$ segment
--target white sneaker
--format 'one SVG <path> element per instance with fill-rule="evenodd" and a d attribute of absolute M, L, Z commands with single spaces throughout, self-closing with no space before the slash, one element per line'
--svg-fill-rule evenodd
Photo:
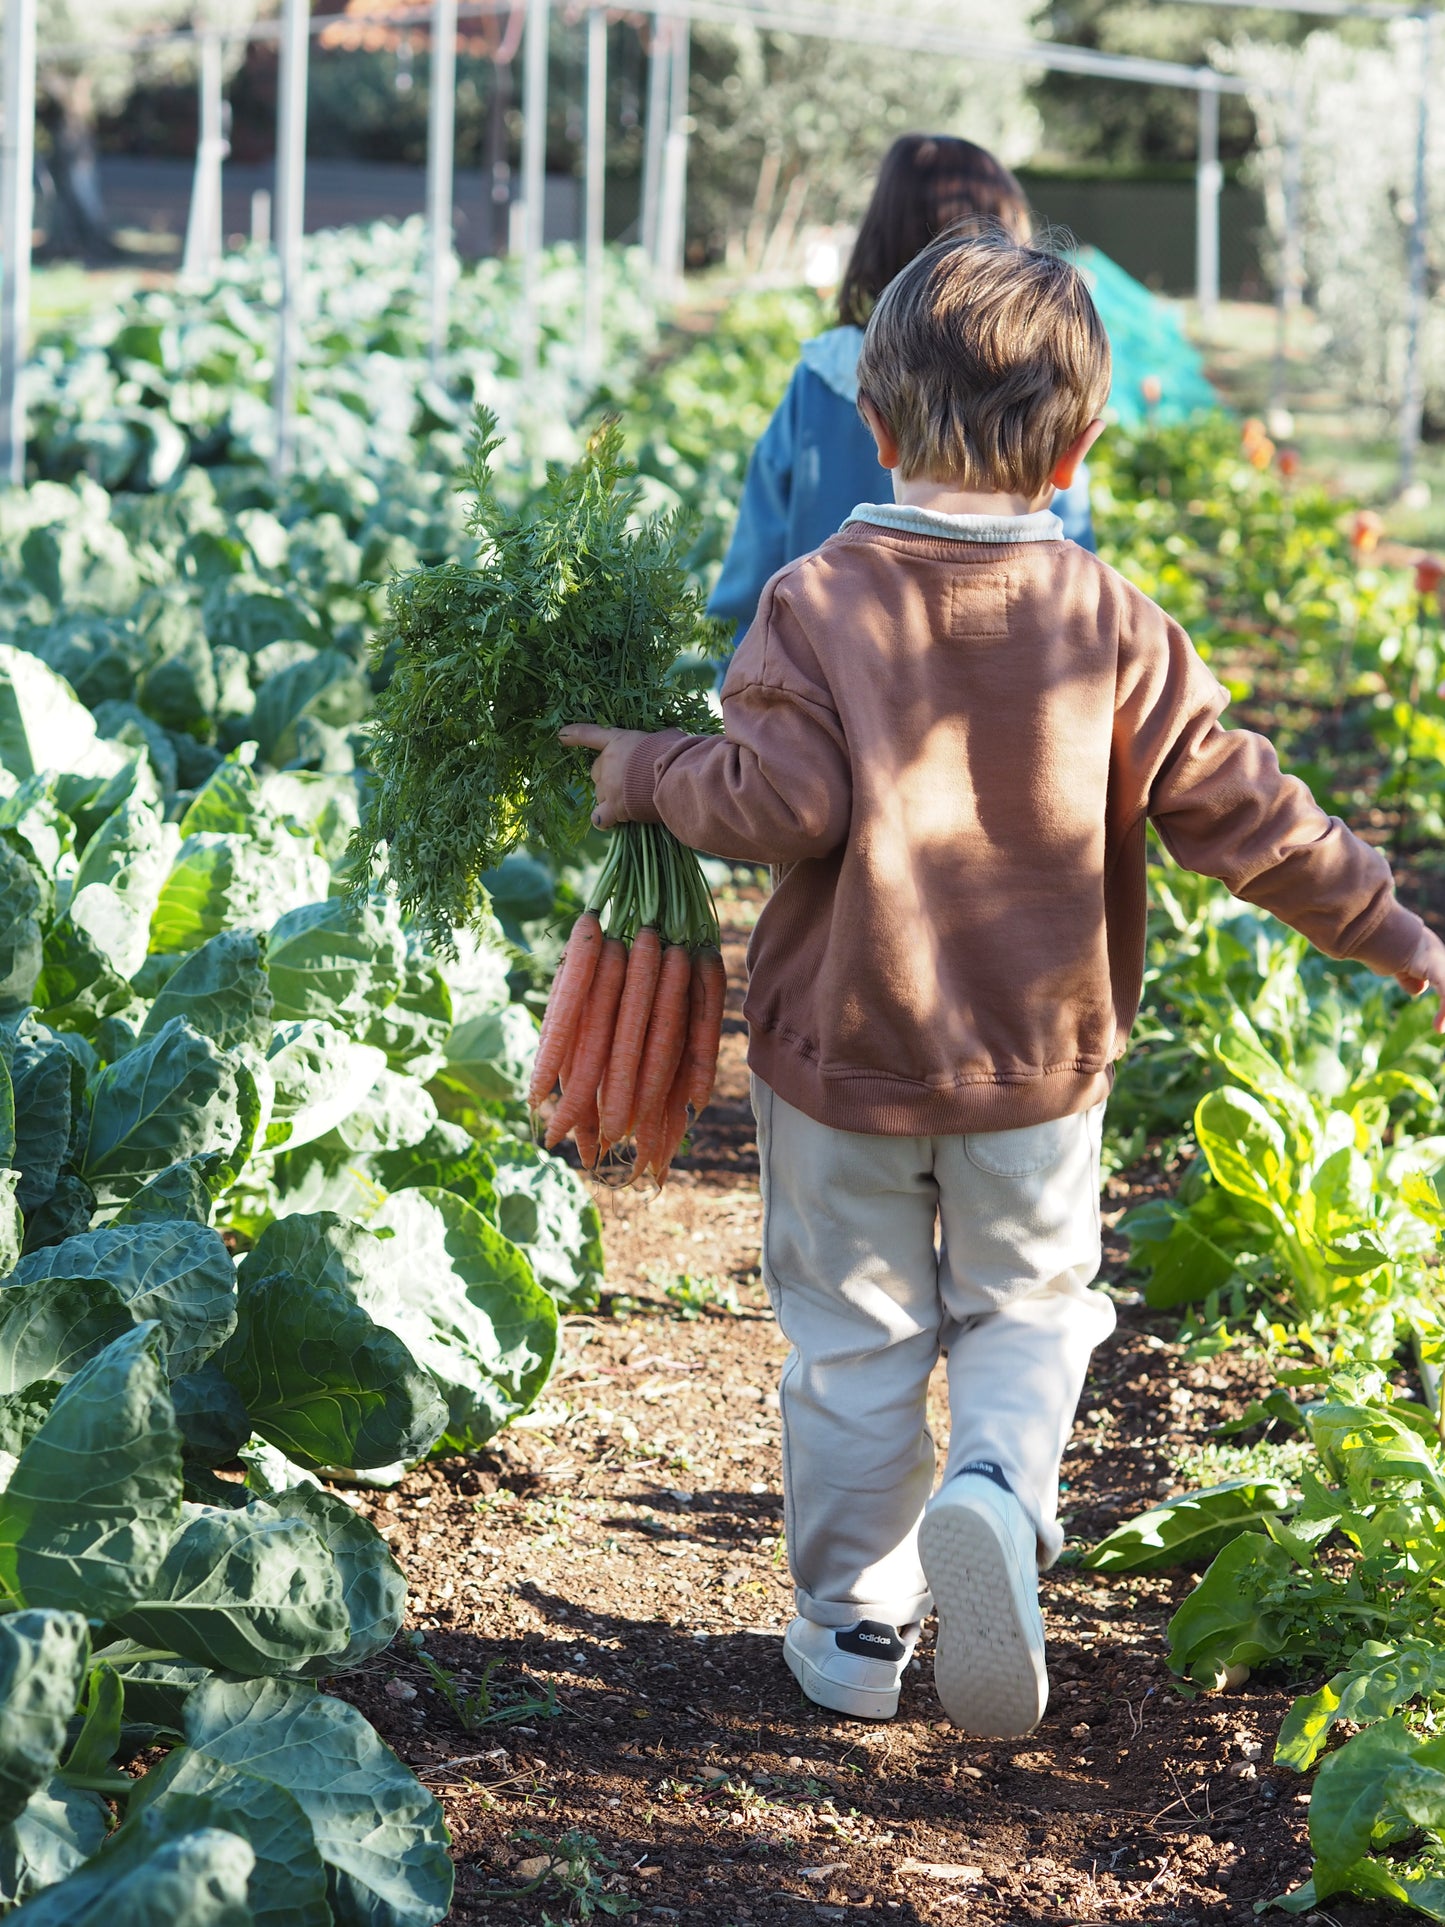
<path fill-rule="evenodd" d="M 916 1626 L 902 1632 L 885 1623 L 864 1620 L 846 1628 L 829 1628 L 798 1617 L 793 1620 L 785 1636 L 783 1657 L 805 1695 L 818 1705 L 855 1718 L 886 1719 L 897 1714 L 902 1676 L 917 1640 Z"/>
<path fill-rule="evenodd" d="M 1038 1599 L 1036 1534 L 997 1466 L 969 1466 L 950 1479 L 930 1503 L 920 1527 L 919 1552 L 938 1615 L 935 1684 L 946 1714 L 965 1732 L 981 1738 L 1019 1738 L 1031 1732 L 1042 1717 L 1048 1699 L 1044 1629 Z"/>

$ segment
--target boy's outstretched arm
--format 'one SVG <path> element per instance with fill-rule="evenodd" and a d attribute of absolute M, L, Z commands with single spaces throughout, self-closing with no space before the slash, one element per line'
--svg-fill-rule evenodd
<path fill-rule="evenodd" d="M 1252 730 L 1223 730 L 1218 719 L 1229 698 L 1205 666 L 1182 629 L 1142 595 L 1131 595 L 1129 632 L 1121 637 L 1110 806 L 1116 835 L 1126 835 L 1151 819 L 1170 854 L 1185 867 L 1223 881 L 1233 894 L 1279 917 L 1330 956 L 1360 961 L 1381 975 L 1394 977 L 1412 996 L 1431 988 L 1441 1000 L 1434 1027 L 1445 1032 L 1445 944 L 1396 898 L 1386 857 L 1320 808 L 1303 782 L 1282 772 L 1272 744 Z"/>
<path fill-rule="evenodd" d="M 1439 1004 L 1433 1026 L 1437 1033 L 1445 1033 L 1445 943 L 1432 931 L 1426 928 L 1416 952 L 1406 970 L 1396 973 L 1397 979 L 1409 995 L 1416 996 L 1428 989 L 1438 996 Z"/>

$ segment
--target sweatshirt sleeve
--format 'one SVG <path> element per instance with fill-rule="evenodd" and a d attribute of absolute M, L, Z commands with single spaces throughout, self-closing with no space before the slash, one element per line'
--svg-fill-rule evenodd
<path fill-rule="evenodd" d="M 1219 719 L 1228 699 L 1180 627 L 1140 595 L 1121 645 L 1110 814 L 1123 831 L 1147 816 L 1172 856 L 1184 867 L 1222 881 L 1233 894 L 1277 916 L 1330 956 L 1358 961 L 1382 975 L 1392 975 L 1408 966 L 1425 928 L 1419 917 L 1397 902 L 1387 859 L 1319 807 L 1304 783 L 1281 772 L 1273 745 L 1253 731 L 1222 729 Z"/>
<path fill-rule="evenodd" d="M 695 738 L 674 730 L 649 736 L 634 750 L 625 779 L 623 807 L 627 820 L 662 822 L 686 845 L 726 859 L 763 864 L 785 864 L 828 855 L 846 839 L 851 816 L 851 775 L 845 736 L 810 648 L 778 595 L 776 581 L 766 588 L 758 615 L 735 656 L 722 688 L 724 736 Z"/>

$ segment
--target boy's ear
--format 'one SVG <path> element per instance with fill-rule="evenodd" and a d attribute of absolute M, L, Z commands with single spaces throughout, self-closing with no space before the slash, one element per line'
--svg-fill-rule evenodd
<path fill-rule="evenodd" d="M 866 395 L 859 395 L 858 410 L 874 438 L 879 464 L 890 472 L 898 467 L 900 458 L 897 442 L 873 403 Z"/>
<path fill-rule="evenodd" d="M 1102 432 L 1105 424 L 1102 420 L 1096 418 L 1090 422 L 1066 449 L 1054 467 L 1050 479 L 1055 489 L 1066 490 L 1072 485 L 1078 468 Z"/>

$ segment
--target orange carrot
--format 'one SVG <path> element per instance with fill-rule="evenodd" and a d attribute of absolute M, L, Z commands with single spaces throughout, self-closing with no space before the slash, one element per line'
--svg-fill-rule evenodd
<path fill-rule="evenodd" d="M 687 1048 L 684 1057 L 690 1068 L 686 1097 L 695 1115 L 700 1115 L 711 1099 L 716 1072 L 726 994 L 726 972 L 721 953 L 713 946 L 696 952 L 693 964 L 693 993 L 690 1003 Z"/>
<path fill-rule="evenodd" d="M 599 916 L 587 910 L 575 923 L 554 980 L 543 1021 L 534 1068 L 528 1090 L 528 1103 L 535 1112 L 551 1093 L 567 1055 L 583 1010 L 602 946 L 602 934 Z"/>
<path fill-rule="evenodd" d="M 640 1132 L 643 1121 L 654 1127 L 660 1141 L 664 1106 L 686 1044 L 691 957 L 684 945 L 669 945 L 663 954 L 636 1081 L 634 1107 L 636 1125 Z"/>
<path fill-rule="evenodd" d="M 626 1137 L 633 1127 L 636 1082 L 662 959 L 662 941 L 656 929 L 643 926 L 633 940 L 611 1048 L 599 1093 L 599 1117 L 602 1134 L 612 1145 Z"/>
<path fill-rule="evenodd" d="M 599 1142 L 596 1097 L 594 1092 L 582 1115 L 578 1117 L 573 1127 L 573 1133 L 584 1170 L 591 1172 L 595 1170 L 599 1160 Z"/>
<path fill-rule="evenodd" d="M 627 944 L 611 936 L 604 939 L 580 1023 L 569 1076 L 564 1081 L 564 1095 L 549 1123 L 546 1142 L 551 1149 L 590 1112 L 595 1127 L 597 1091 L 609 1058 L 615 1023 L 628 972 L 629 958 Z"/>
<path fill-rule="evenodd" d="M 633 1163 L 628 1182 L 635 1185 L 649 1173 L 649 1169 L 659 1158 L 665 1135 L 666 1123 L 662 1107 L 656 1107 L 650 1112 L 637 1111 L 634 1130 L 635 1144 Z"/>
<path fill-rule="evenodd" d="M 691 1072 L 690 1062 L 685 1052 L 681 1059 L 664 1107 L 662 1128 L 657 1149 L 651 1160 L 654 1174 L 660 1187 L 665 1181 L 670 1167 L 687 1132 L 689 1115 L 687 1093 Z"/>

